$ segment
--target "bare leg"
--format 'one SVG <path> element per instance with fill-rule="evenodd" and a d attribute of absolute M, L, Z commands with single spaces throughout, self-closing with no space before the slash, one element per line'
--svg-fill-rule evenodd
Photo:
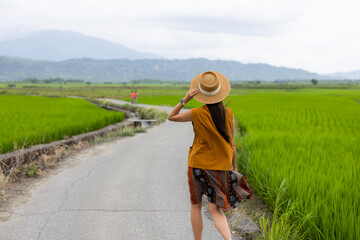
<path fill-rule="evenodd" d="M 213 203 L 209 203 L 209 210 L 212 216 L 215 226 L 225 240 L 227 240 L 231 239 L 231 236 L 230 231 L 226 217 L 220 210 L 218 206 L 217 205 Z"/>
<path fill-rule="evenodd" d="M 202 218 L 201 211 L 202 203 L 198 203 L 200 204 L 191 204 L 191 220 L 193 232 L 195 240 L 201 240 L 202 238 L 203 223 Z"/>

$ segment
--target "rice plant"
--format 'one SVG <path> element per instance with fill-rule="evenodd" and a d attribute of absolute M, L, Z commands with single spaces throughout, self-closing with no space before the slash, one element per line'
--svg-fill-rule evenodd
<path fill-rule="evenodd" d="M 96 130 L 117 122 L 123 121 L 124 117 L 124 113 L 115 112 L 111 112 L 98 107 L 82 99 L 66 98 L 53 98 L 34 96 L 18 96 L 14 95 L 8 96 L 4 95 L 0 97 L 0 153 L 11 151 L 17 148 L 26 147 L 36 144 L 46 143 L 70 137 L 74 135 Z"/>
<path fill-rule="evenodd" d="M 353 95 L 330 95 L 313 92 L 311 93 L 262 93 L 233 97 L 232 107 L 241 127 L 246 128 L 246 134 L 241 140 L 242 151 L 240 160 L 253 186 L 274 209 L 278 193 L 278 187 L 285 178 L 287 179 L 287 191 L 284 198 L 297 204 L 295 210 L 304 215 L 310 214 L 311 218 L 301 229 L 308 234 L 309 239 L 360 239 L 360 219 L 359 215 L 360 193 L 358 185 L 360 168 L 360 105 L 353 99 Z"/>

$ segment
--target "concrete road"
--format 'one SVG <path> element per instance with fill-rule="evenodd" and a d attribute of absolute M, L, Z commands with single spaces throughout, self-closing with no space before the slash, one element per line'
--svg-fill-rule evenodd
<path fill-rule="evenodd" d="M 190 205 L 187 181 L 187 160 L 188 150 L 192 143 L 193 135 L 191 123 L 176 123 L 168 121 L 160 125 L 149 129 L 147 133 L 138 134 L 133 137 L 125 138 L 109 143 L 98 145 L 75 156 L 80 161 L 76 166 L 65 170 L 45 181 L 31 191 L 31 196 L 25 205 L 18 207 L 15 213 L 8 221 L 0 223 L 0 240 L 84 240 L 155 239 L 168 240 L 193 239 L 190 221 Z M 204 217 L 204 240 L 222 239 L 210 219 Z"/>

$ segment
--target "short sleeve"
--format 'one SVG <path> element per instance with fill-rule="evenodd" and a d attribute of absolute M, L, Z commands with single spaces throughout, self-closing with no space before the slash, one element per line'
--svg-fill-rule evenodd
<path fill-rule="evenodd" d="M 233 117 L 233 113 L 232 109 L 228 108 L 226 108 L 228 113 L 227 113 L 231 120 L 231 124 L 232 122 Z"/>
<path fill-rule="evenodd" d="M 191 111 L 192 116 L 193 120 L 193 123 L 195 119 L 195 122 L 198 116 L 198 114 L 199 108 L 192 108 Z"/>

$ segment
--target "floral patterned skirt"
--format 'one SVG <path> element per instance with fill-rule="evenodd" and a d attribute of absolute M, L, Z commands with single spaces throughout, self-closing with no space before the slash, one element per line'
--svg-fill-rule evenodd
<path fill-rule="evenodd" d="M 228 211 L 237 207 L 242 199 L 252 199 L 251 191 L 248 184 L 245 179 L 240 173 L 233 171 L 207 170 L 198 168 L 188 167 L 188 179 L 190 195 L 190 199 L 193 204 L 201 203 L 203 194 L 206 194 L 209 202 L 214 203 L 220 207 L 221 207 L 223 211 Z"/>

